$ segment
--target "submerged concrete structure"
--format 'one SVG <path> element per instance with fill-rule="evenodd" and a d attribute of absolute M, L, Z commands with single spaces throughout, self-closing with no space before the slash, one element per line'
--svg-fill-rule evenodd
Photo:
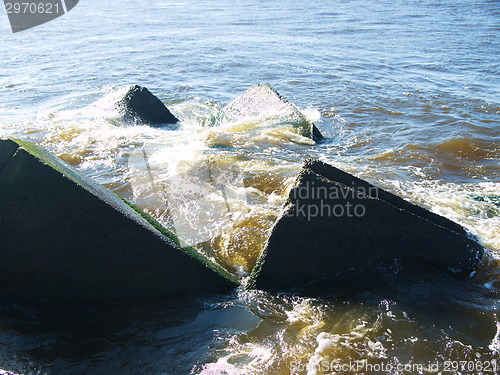
<path fill-rule="evenodd" d="M 131 121 L 157 126 L 164 124 L 174 124 L 179 121 L 158 98 L 151 93 L 147 88 L 136 85 L 132 85 L 123 96 L 116 104 L 117 108 L 125 118 Z"/>
<path fill-rule="evenodd" d="M 302 135 L 312 139 L 317 142 L 321 141 L 324 138 L 319 129 L 305 117 L 303 113 L 293 104 L 289 102 L 284 98 L 273 88 L 268 84 L 261 85 L 257 84 L 247 90 L 222 109 L 219 120 L 222 121 L 238 121 L 250 118 L 265 118 L 266 124 L 271 125 L 277 124 L 290 123 L 301 128 Z"/>
<path fill-rule="evenodd" d="M 0 300 L 35 303 L 56 302 L 76 302 L 92 300 L 184 294 L 194 291 L 223 292 L 235 286 L 237 281 L 220 267 L 193 250 L 180 249 L 175 236 L 164 229 L 152 218 L 100 185 L 82 176 L 65 163 L 45 150 L 32 144 L 14 139 L 0 140 Z"/>
<path fill-rule="evenodd" d="M 347 271 L 364 268 L 368 265 L 400 259 L 412 259 L 450 269 L 455 272 L 471 270 L 483 256 L 483 247 L 472 239 L 464 228 L 450 220 L 406 201 L 399 197 L 325 163 L 309 160 L 303 165 L 294 187 L 289 195 L 285 212 L 275 225 L 265 248 L 252 274 L 256 288 L 268 290 L 280 290 L 297 287 L 322 279 L 336 277 Z"/>
<path fill-rule="evenodd" d="M 240 281 L 221 267 L 189 247 L 181 249 L 177 238 L 148 215 L 110 191 L 79 174 L 72 168 L 42 148 L 16 139 L 0 140 L 0 301 L 39 303 L 58 303 L 183 294 L 199 291 L 210 292 L 225 292 L 236 286 Z M 365 273 L 373 266 L 399 259 L 458 272 L 470 271 L 483 256 L 484 249 L 460 225 L 405 200 L 323 162 L 308 160 L 304 164 L 288 197 L 284 212 L 275 224 L 250 279 L 250 285 L 264 290 L 281 291 L 312 284 L 319 280 L 334 280 L 346 273 L 358 269 Z"/>

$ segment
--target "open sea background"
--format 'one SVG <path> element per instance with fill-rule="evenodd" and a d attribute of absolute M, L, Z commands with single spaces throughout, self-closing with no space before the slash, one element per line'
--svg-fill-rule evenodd
<path fill-rule="evenodd" d="M 500 269 L 500 190 L 499 135 L 500 93 L 500 2 L 490 0 L 268 1 L 109 1 L 83 0 L 71 11 L 53 22 L 12 35 L 5 10 L 0 11 L 0 136 L 15 136 L 44 146 L 87 175 L 128 198 L 162 219 L 152 192 L 137 177 L 133 184 L 128 160 L 138 146 L 151 143 L 157 159 L 169 159 L 169 149 L 179 143 L 187 145 L 180 157 L 199 157 L 209 146 L 207 139 L 224 137 L 224 130 L 208 129 L 206 119 L 255 83 L 269 83 L 317 124 L 328 140 L 318 145 L 270 130 L 226 141 L 233 152 L 248 155 L 253 172 L 299 168 L 303 159 L 314 156 L 462 224 L 478 237 L 489 253 L 486 259 L 465 282 L 425 272 L 406 282 L 388 273 L 388 286 L 357 289 L 332 287 L 308 297 L 236 290 L 231 295 L 193 296 L 175 300 L 149 300 L 79 306 L 30 307 L 8 304 L 0 309 L 0 369 L 19 374 L 331 374 L 322 364 L 344 365 L 359 361 L 378 367 L 345 370 L 344 374 L 432 374 L 431 368 L 395 370 L 398 364 L 439 364 L 442 372 L 447 362 L 451 373 L 474 374 L 494 374 L 493 361 L 500 358 Z M 182 120 L 178 130 L 155 129 L 144 126 L 119 126 L 99 104 L 129 84 L 146 86 Z M 227 154 L 214 148 L 211 152 L 222 161 Z M 457 361 L 467 361 L 464 370 Z"/>

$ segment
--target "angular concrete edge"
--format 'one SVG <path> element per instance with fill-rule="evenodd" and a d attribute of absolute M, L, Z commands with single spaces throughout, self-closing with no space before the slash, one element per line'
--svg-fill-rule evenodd
<path fill-rule="evenodd" d="M 315 142 L 319 143 L 324 140 L 324 136 L 323 135 L 317 126 L 313 123 L 312 126 L 312 138 Z"/>
<path fill-rule="evenodd" d="M 19 302 L 52 303 L 181 294 L 193 291 L 224 292 L 236 286 L 237 281 L 225 270 L 192 249 L 183 250 L 179 248 L 176 237 L 148 215 L 102 186 L 80 175 L 71 167 L 44 149 L 28 142 L 12 139 L 0 140 L 0 286 L 0 299 Z"/>
<path fill-rule="evenodd" d="M 119 197 L 122 201 L 134 211 L 151 226 L 174 244 L 179 249 L 198 261 L 206 267 L 233 283 L 235 285 L 239 285 L 241 282 L 225 269 L 219 265 L 202 255 L 195 249 L 189 246 L 181 246 L 179 240 L 176 235 L 169 231 L 164 227 L 154 218 L 129 201 L 122 197 Z"/>
<path fill-rule="evenodd" d="M 224 107 L 218 115 L 218 121 L 237 121 L 249 117 L 257 117 L 267 113 L 271 113 L 275 110 L 274 115 L 278 113 L 284 117 L 288 117 L 296 123 L 306 127 L 302 135 L 312 139 L 316 142 L 320 142 L 324 138 L 317 126 L 308 120 L 302 113 L 297 106 L 287 100 L 280 94 L 269 84 L 256 84 L 251 87 L 241 94 L 230 103 Z"/>
<path fill-rule="evenodd" d="M 276 223 L 265 247 L 251 275 L 248 286 L 266 290 L 280 290 L 298 287 L 326 278 L 334 278 L 345 272 L 398 259 L 415 259 L 457 272 L 463 272 L 472 269 L 484 255 L 484 249 L 467 232 L 464 228 L 450 220 L 410 203 L 395 195 L 379 188 L 323 162 L 308 160 L 304 164 L 288 199 L 285 212 Z M 350 217 L 347 212 L 349 205 L 352 210 L 358 206 L 357 216 L 353 210 Z M 318 216 L 316 209 L 323 210 Z"/>
<path fill-rule="evenodd" d="M 13 142 L 4 142 L 2 147 L 0 147 L 0 175 L 10 160 L 17 150 L 19 146 L 17 143 Z M 1 137 L 0 139 L 0 143 L 2 141 Z"/>
<path fill-rule="evenodd" d="M 417 216 L 453 231 L 464 236 L 468 235 L 465 229 L 460 225 L 446 218 L 419 206 L 411 203 L 396 195 L 386 191 L 337 168 L 325 163 L 313 160 L 306 160 L 302 169 L 307 169 L 321 176 L 324 176 L 332 181 L 336 181 L 353 188 L 357 190 L 361 190 L 372 195 L 377 195 L 373 198 L 378 198 L 394 206 L 399 207 Z"/>

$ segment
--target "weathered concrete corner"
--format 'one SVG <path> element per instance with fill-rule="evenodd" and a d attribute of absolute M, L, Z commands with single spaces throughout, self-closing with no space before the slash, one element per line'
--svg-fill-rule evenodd
<path fill-rule="evenodd" d="M 318 161 L 306 161 L 288 199 L 286 212 L 277 222 L 253 275 L 257 288 L 275 290 L 300 286 L 375 262 L 384 262 L 396 259 L 418 259 L 457 271 L 471 270 L 483 255 L 483 248 L 470 238 L 463 227 L 443 217 L 410 203 L 395 195 L 374 186 L 334 167 Z"/>
<path fill-rule="evenodd" d="M 119 111 L 128 119 L 135 122 L 143 123 L 153 125 L 170 124 L 174 124 L 179 121 L 158 98 L 151 93 L 147 88 L 137 85 L 133 85 L 127 90 L 122 99 L 120 99 L 116 105 Z"/>
<path fill-rule="evenodd" d="M 317 142 L 323 139 L 323 136 L 317 127 L 308 120 L 296 106 L 285 99 L 275 90 L 269 84 L 261 85 L 257 84 L 248 89 L 225 107 L 222 110 L 221 116 L 224 121 L 238 121 L 246 118 L 259 117 L 267 117 L 267 121 L 271 123 L 290 122 L 300 125 L 303 129 L 303 135 L 312 139 Z"/>
<path fill-rule="evenodd" d="M 234 287 L 235 280 L 218 266 L 193 251 L 188 253 L 177 246 L 175 236 L 169 233 L 150 217 L 105 188 L 82 176 L 69 166 L 45 150 L 32 144 L 14 139 L 0 141 L 0 299 L 21 302 L 64 302 L 180 294 L 196 290 L 221 292 Z"/>

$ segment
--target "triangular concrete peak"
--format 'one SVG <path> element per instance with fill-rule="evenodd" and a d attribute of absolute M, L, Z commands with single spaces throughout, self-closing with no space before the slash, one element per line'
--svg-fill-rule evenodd
<path fill-rule="evenodd" d="M 271 85 L 267 84 L 262 85 L 258 84 L 251 87 L 226 106 L 224 107 L 220 116 L 225 121 L 236 121 L 254 117 L 265 117 L 271 122 L 280 122 L 286 120 L 303 126 L 304 130 L 304 136 L 308 137 L 317 142 L 323 139 L 323 136 L 317 127 L 309 121 L 299 109 L 280 95 Z"/>
<path fill-rule="evenodd" d="M 163 124 L 174 124 L 179 121 L 159 99 L 146 88 L 138 85 L 131 85 L 116 104 L 116 107 L 121 114 L 127 119 L 138 123 L 147 124 L 154 126 L 160 126 Z"/>
<path fill-rule="evenodd" d="M 472 269 L 482 257 L 484 251 L 481 245 L 471 239 L 464 228 L 448 219 L 412 204 L 393 194 L 379 188 L 325 163 L 310 160 L 305 163 L 288 198 L 287 210 L 277 222 L 252 276 L 258 289 L 279 290 L 300 286 L 373 263 L 391 261 L 395 259 L 416 259 L 456 271 L 466 271 Z"/>
<path fill-rule="evenodd" d="M 155 220 L 102 186 L 84 177 L 71 167 L 42 148 L 16 139 L 0 140 L 0 161 L 4 164 L 0 178 L 0 299 L 21 302 L 78 302 L 92 300 L 186 294 L 195 291 L 221 292 L 231 289 L 237 282 L 223 269 L 194 251 L 180 249 L 175 236 L 164 229 Z"/>

